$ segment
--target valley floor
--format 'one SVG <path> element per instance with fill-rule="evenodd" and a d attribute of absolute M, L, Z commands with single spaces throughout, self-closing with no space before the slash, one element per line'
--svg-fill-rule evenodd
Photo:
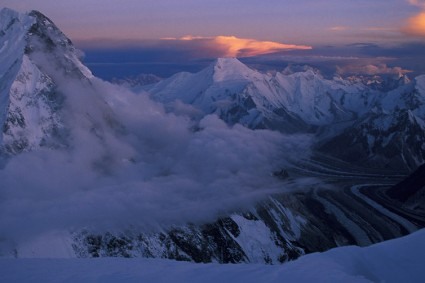
<path fill-rule="evenodd" d="M 363 248 L 352 246 L 338 248 L 322 253 L 316 253 L 304 256 L 297 260 L 282 265 L 236 264 L 199 264 L 158 259 L 134 259 L 114 258 L 92 259 L 0 259 L 0 282 L 146 282 L 242 282 L 246 283 L 253 282 L 364 282 L 423 282 L 425 275 L 424 265 L 425 259 L 425 229 L 404 237 Z"/>

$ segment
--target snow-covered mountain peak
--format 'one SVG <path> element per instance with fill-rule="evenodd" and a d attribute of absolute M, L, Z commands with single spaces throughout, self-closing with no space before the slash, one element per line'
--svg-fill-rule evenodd
<path fill-rule="evenodd" d="M 0 9 L 0 27 L 2 31 L 9 29 L 14 23 L 19 22 L 22 24 L 27 22 L 25 21 L 28 20 L 28 15 L 24 14 L 20 14 L 20 13 L 14 10 L 7 8 L 4 8 Z"/>
<path fill-rule="evenodd" d="M 28 16 L 6 8 L 0 10 L 0 92 L 0 125 L 5 125 L 7 109 L 10 103 L 9 95 L 9 91 L 13 83 L 22 64 L 26 42 L 26 33 L 30 26 L 34 23 L 34 19 Z M 3 136 L 0 134 L 0 144 L 3 144 Z"/>
<path fill-rule="evenodd" d="M 310 67 L 306 67 L 302 70 L 293 72 L 290 72 L 285 69 L 284 71 L 275 73 L 274 76 L 277 80 L 284 78 L 288 80 L 297 81 L 309 81 L 309 82 L 317 80 L 318 81 L 329 81 L 323 77 L 320 71 L 314 68 Z M 343 84 L 345 84 L 350 83 L 349 82 L 340 77 L 335 77 L 333 80 L 334 83 Z"/>
<path fill-rule="evenodd" d="M 25 51 L 28 54 L 33 54 L 32 59 L 49 73 L 54 76 L 57 72 L 54 70 L 50 72 L 47 70 L 53 65 L 62 67 L 67 75 L 71 75 L 71 74 L 80 78 L 92 78 L 93 76 L 89 69 L 82 64 L 79 59 L 81 52 L 74 47 L 70 39 L 65 36 L 62 32 L 51 20 L 41 13 L 37 11 L 31 11 L 28 15 L 34 18 L 35 22 L 29 29 L 27 35 L 27 45 Z M 40 58 L 37 53 L 42 53 L 44 58 Z M 49 55 L 47 59 L 45 55 Z M 46 58 L 48 62 L 46 63 Z"/>
<path fill-rule="evenodd" d="M 415 82 L 416 84 L 415 83 L 416 88 L 419 92 L 420 93 L 424 95 L 425 97 L 425 75 L 420 75 L 422 76 L 419 76 L 415 78 Z"/>
<path fill-rule="evenodd" d="M 236 58 L 232 57 L 224 57 L 222 58 L 217 58 L 213 63 L 214 67 L 218 69 L 239 68 L 243 68 L 244 69 L 249 68 Z"/>
<path fill-rule="evenodd" d="M 2 9 L 0 15 L 0 125 L 3 130 L 0 134 L 0 153 L 14 154 L 42 147 L 54 148 L 67 146 L 66 136 L 73 123 L 68 122 L 70 115 L 90 116 L 90 119 L 80 118 L 81 122 L 87 124 L 89 129 L 93 124 L 106 126 L 105 118 L 114 121 L 106 104 L 99 95 L 95 94 L 91 80 L 93 76 L 89 70 L 79 61 L 79 52 L 72 43 L 51 20 L 37 11 L 21 14 L 9 9 Z M 87 103 L 80 103 L 84 98 Z"/>
<path fill-rule="evenodd" d="M 319 70 L 309 66 L 305 66 L 302 71 L 295 72 L 292 74 L 296 74 L 306 76 L 315 77 L 313 76 L 318 76 L 322 77 Z"/>
<path fill-rule="evenodd" d="M 260 74 L 245 65 L 236 58 L 217 58 L 211 66 L 213 69 L 213 79 L 215 82 L 228 81 L 234 81 L 247 80 L 251 78 L 256 75 Z"/>
<path fill-rule="evenodd" d="M 0 26 L 1 34 L 4 35 L 5 31 L 6 30 L 10 28 L 13 25 L 14 21 L 19 20 L 19 13 L 15 11 L 8 8 L 4 8 L 0 9 Z"/>
<path fill-rule="evenodd" d="M 19 67 L 22 61 L 23 55 L 31 57 L 31 61 L 49 73 L 55 76 L 57 68 L 65 66 L 65 72 L 69 74 L 72 73 L 79 77 L 92 78 L 93 76 L 89 70 L 81 63 L 79 59 L 81 52 L 74 47 L 72 43 L 48 17 L 37 11 L 32 11 L 28 13 L 19 13 L 13 10 L 6 8 L 0 9 L 0 51 L 3 55 L 0 59 L 0 74 L 8 74 L 12 66 Z M 55 70 L 48 71 L 48 66 Z"/>
<path fill-rule="evenodd" d="M 0 74 L 5 74 L 8 68 L 13 64 L 18 65 L 20 61 L 14 62 L 16 59 L 22 57 L 26 43 L 26 34 L 28 29 L 34 24 L 35 20 L 27 15 L 16 12 L 7 8 L 0 9 L 0 52 L 2 55 L 0 59 Z"/>

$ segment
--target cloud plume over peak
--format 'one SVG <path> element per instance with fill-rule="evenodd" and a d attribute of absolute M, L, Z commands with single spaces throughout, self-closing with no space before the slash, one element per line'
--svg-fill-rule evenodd
<path fill-rule="evenodd" d="M 311 46 L 290 44 L 286 44 L 270 41 L 260 41 L 255 39 L 241 38 L 233 36 L 226 36 L 222 35 L 213 37 L 205 37 L 188 35 L 180 38 L 164 38 L 164 40 L 182 41 L 191 42 L 207 49 L 212 49 L 216 51 L 220 57 L 248 57 L 273 53 L 281 51 L 298 50 L 308 50 L 313 48 Z"/>
<path fill-rule="evenodd" d="M 232 57 L 247 57 L 265 54 L 272 53 L 279 51 L 296 50 L 305 50 L 312 49 L 312 47 L 303 45 L 285 44 L 269 41 L 258 41 L 254 39 L 248 39 L 238 38 L 234 36 L 216 36 L 213 40 L 218 46 L 222 46 L 226 51 L 225 56 Z"/>

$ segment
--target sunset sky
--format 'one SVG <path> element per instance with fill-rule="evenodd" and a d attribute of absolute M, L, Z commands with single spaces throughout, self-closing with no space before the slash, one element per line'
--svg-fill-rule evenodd
<path fill-rule="evenodd" d="M 56 23 L 74 40 L 99 38 L 114 39 L 156 39 L 172 37 L 179 38 L 187 35 L 209 37 L 224 35 L 232 35 L 242 38 L 249 38 L 295 44 L 345 43 L 363 41 L 397 42 L 407 40 L 407 33 L 425 35 L 425 15 L 420 13 L 425 11 L 425 0 L 388 0 L 384 1 L 356 0 L 272 0 L 265 1 L 253 0 L 212 0 L 208 1 L 194 0 L 80 0 L 68 1 L 46 0 L 1 0 L 0 5 L 22 11 L 37 9 L 49 16 Z"/>
<path fill-rule="evenodd" d="M 268 54 L 280 51 L 307 51 L 315 55 L 326 46 L 338 48 L 336 56 L 348 56 L 353 50 L 353 46 L 360 46 L 362 50 L 375 51 L 376 47 L 385 48 L 381 54 L 369 54 L 378 57 L 394 57 L 394 53 L 406 53 L 419 52 L 425 43 L 425 0 L 387 0 L 383 1 L 355 0 L 214 0 L 207 1 L 197 0 L 82 0 L 67 1 L 46 0 L 0 0 L 0 5 L 24 12 L 33 9 L 39 10 L 54 21 L 77 46 L 85 50 L 138 48 L 146 51 L 144 58 L 166 58 L 191 54 L 191 58 L 196 57 L 200 58 L 226 56 L 247 57 Z M 357 49 L 351 56 L 358 56 Z M 349 48 L 345 51 L 341 51 L 344 46 Z"/>

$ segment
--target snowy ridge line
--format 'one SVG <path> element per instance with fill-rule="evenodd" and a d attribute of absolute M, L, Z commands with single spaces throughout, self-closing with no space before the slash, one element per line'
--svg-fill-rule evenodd
<path fill-rule="evenodd" d="M 155 259 L 122 259 L 118 258 L 98 259 L 63 259 L 59 260 L 39 259 L 0 259 L 0 282 L 26 282 L 30 281 L 47 283 L 54 282 L 103 282 L 107 283 L 124 282 L 159 282 L 163 283 L 174 282 L 198 282 L 211 283 L 215 282 L 274 283 L 285 281 L 289 283 L 302 282 L 343 282 L 364 283 L 381 281 L 390 283 L 407 282 L 418 283 L 422 282 L 425 275 L 423 267 L 425 244 L 425 230 L 423 229 L 405 237 L 362 248 L 352 246 L 333 249 L 323 253 L 317 253 L 304 256 L 298 260 L 279 266 L 248 264 L 225 265 L 213 264 L 197 264 Z"/>
<path fill-rule="evenodd" d="M 385 165 L 397 170 L 401 168 L 407 173 L 425 160 L 425 149 L 418 148 L 415 133 L 420 126 L 424 132 L 425 102 L 420 76 L 414 80 L 395 78 L 394 89 L 374 89 L 360 80 L 345 80 L 341 78 L 325 79 L 317 72 L 310 70 L 289 74 L 283 73 L 265 74 L 249 68 L 235 58 L 220 58 L 204 70 L 194 74 L 183 73 L 144 88 L 154 99 L 166 104 L 171 112 L 182 113 L 182 109 L 192 107 L 192 112 L 185 113 L 194 120 L 212 113 L 216 114 L 229 125 L 241 124 L 246 127 L 257 129 L 271 129 L 286 133 L 306 133 L 315 135 L 316 151 L 365 167 L 373 168 Z M 401 157 L 392 155 L 393 148 L 400 148 Z M 407 129 L 402 135 L 393 135 L 400 129 Z M 425 141 L 425 135 L 420 135 L 418 142 Z M 401 140 L 399 136 L 408 137 Z"/>

